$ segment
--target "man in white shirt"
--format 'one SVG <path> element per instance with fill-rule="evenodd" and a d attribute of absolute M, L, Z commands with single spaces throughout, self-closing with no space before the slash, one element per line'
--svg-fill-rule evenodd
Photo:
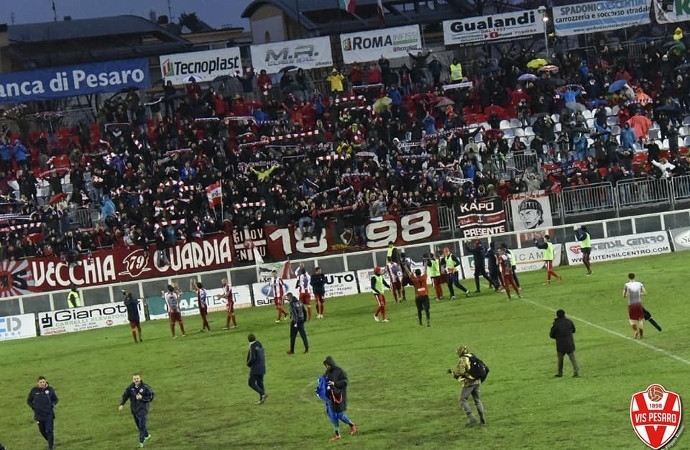
<path fill-rule="evenodd" d="M 642 296 L 647 294 L 643 284 L 635 280 L 635 273 L 629 273 L 628 276 L 629 281 L 625 284 L 623 292 L 623 298 L 628 298 L 628 307 L 629 321 L 633 331 L 633 338 L 643 339 L 644 310 L 641 299 Z"/>

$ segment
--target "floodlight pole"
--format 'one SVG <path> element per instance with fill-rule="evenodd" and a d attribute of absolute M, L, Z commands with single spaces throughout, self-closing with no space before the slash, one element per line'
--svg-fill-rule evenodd
<path fill-rule="evenodd" d="M 546 59 L 548 60 L 550 56 L 549 53 L 549 45 L 548 41 L 547 24 L 550 18 L 547 16 L 547 12 L 545 9 L 542 13 L 543 32 L 544 32 L 545 45 Z"/>

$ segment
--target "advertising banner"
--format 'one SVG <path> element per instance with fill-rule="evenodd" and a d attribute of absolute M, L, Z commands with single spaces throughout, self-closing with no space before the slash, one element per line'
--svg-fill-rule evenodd
<path fill-rule="evenodd" d="M 282 228 L 271 226 L 265 227 L 262 235 L 269 255 L 275 259 L 285 259 L 294 253 L 311 254 L 316 255 L 320 254 L 341 253 L 345 251 L 360 251 L 364 249 L 356 241 L 353 227 L 347 224 L 347 220 L 340 219 L 332 221 L 328 221 L 319 238 L 303 238 L 298 228 L 293 226 Z M 438 214 L 436 205 L 431 205 L 401 216 L 385 216 L 378 220 L 371 221 L 366 225 L 367 249 L 382 249 L 388 247 L 388 242 L 392 241 L 400 247 L 410 244 L 428 241 L 439 236 L 438 225 Z M 263 240 L 254 242 L 255 245 L 264 245 Z"/>
<path fill-rule="evenodd" d="M 661 24 L 683 22 L 690 20 L 690 2 L 679 0 L 654 0 L 653 3 L 656 21 L 657 23 Z"/>
<path fill-rule="evenodd" d="M 550 228 L 554 225 L 552 221 L 550 201 L 548 194 L 544 191 L 537 192 L 539 193 L 510 195 L 509 200 L 511 211 L 513 231 L 532 230 Z"/>
<path fill-rule="evenodd" d="M 147 253 L 140 247 L 120 247 L 112 249 L 93 251 L 91 259 L 82 254 L 78 264 L 71 266 L 57 257 L 40 257 L 17 261 L 0 261 L 0 270 L 8 277 L 6 286 L 0 289 L 0 298 L 38 292 L 47 292 L 69 287 L 73 284 L 80 288 L 97 285 L 129 282 L 136 280 L 227 268 L 234 261 L 233 256 L 234 251 L 230 235 L 218 234 L 199 239 L 178 244 L 165 250 L 171 265 L 160 265 L 154 245 L 150 246 Z"/>
<path fill-rule="evenodd" d="M 591 239 L 592 250 L 590 256 L 590 262 L 625 259 L 635 257 L 647 256 L 667 253 L 671 253 L 671 246 L 666 231 L 658 231 L 606 238 Z M 575 265 L 582 264 L 582 256 L 580 242 L 569 242 L 565 244 L 569 265 Z"/>
<path fill-rule="evenodd" d="M 494 43 L 506 40 L 515 40 L 528 37 L 543 32 L 544 28 L 541 14 L 536 10 L 527 10 L 505 13 L 499 13 L 486 16 L 462 18 L 443 22 L 444 45 L 466 45 L 480 43 Z"/>
<path fill-rule="evenodd" d="M 458 205 L 458 210 L 457 225 L 461 232 L 461 238 L 474 238 L 497 234 L 506 232 L 506 218 L 501 197 L 491 197 L 478 202 L 462 203 Z"/>
<path fill-rule="evenodd" d="M 264 69 L 269 74 L 277 73 L 286 68 L 291 69 L 295 68 L 310 69 L 333 66 L 333 61 L 329 36 L 255 45 L 250 47 L 253 68 L 257 73 Z"/>
<path fill-rule="evenodd" d="M 616 30 L 647 24 L 651 22 L 650 16 L 651 0 L 633 0 L 603 1 L 576 3 L 553 7 L 554 30 L 557 36 L 575 35 Z"/>
<path fill-rule="evenodd" d="M 196 292 L 183 292 L 180 298 L 180 308 L 183 316 L 199 315 L 199 310 Z M 149 312 L 149 317 L 151 320 L 168 318 L 168 314 L 167 305 L 162 297 L 154 297 L 147 299 Z M 222 298 L 214 297 L 223 293 L 223 288 L 207 289 L 208 313 L 225 311 L 226 307 L 226 301 Z M 235 303 L 235 308 L 243 308 L 252 307 L 251 294 L 249 286 L 233 286 L 233 296 Z"/>
<path fill-rule="evenodd" d="M 419 24 L 401 27 L 391 28 L 340 35 L 341 46 L 344 63 L 349 64 L 356 62 L 376 61 L 382 56 L 388 59 L 404 57 L 408 57 L 409 52 L 415 53 L 423 49 Z"/>
<path fill-rule="evenodd" d="M 540 270 L 544 269 L 543 253 L 544 251 L 535 247 L 525 247 L 527 248 L 510 249 L 517 272 L 524 272 Z M 562 245 L 554 242 L 554 253 L 553 266 L 555 267 L 560 266 L 562 255 Z"/>
<path fill-rule="evenodd" d="M 681 251 L 690 250 L 690 227 L 683 227 L 685 228 L 672 229 L 670 230 L 671 238 L 673 245 L 673 251 Z"/>
<path fill-rule="evenodd" d="M 37 334 L 35 318 L 34 314 L 24 314 L 14 316 L 0 317 L 0 341 L 36 337 Z"/>
<path fill-rule="evenodd" d="M 192 76 L 198 82 L 207 82 L 212 81 L 217 77 L 225 75 L 234 76 L 243 71 L 239 47 L 212 50 L 164 55 L 159 56 L 161 74 L 164 82 L 171 81 L 173 85 L 187 84 Z"/>
<path fill-rule="evenodd" d="M 114 326 L 128 323 L 127 316 L 127 311 L 123 302 L 112 303 L 92 306 L 37 313 L 40 335 L 44 336 L 89 330 Z M 145 315 L 143 301 L 139 300 L 139 310 L 141 322 L 145 320 Z"/>
<path fill-rule="evenodd" d="M 90 94 L 116 92 L 128 87 L 143 89 L 151 87 L 148 62 L 146 58 L 139 59 L 120 60 L 19 72 L 0 74 L 0 104 L 17 103 L 35 101 Z"/>
<path fill-rule="evenodd" d="M 251 289 L 253 294 L 254 306 L 264 306 L 273 305 L 273 297 L 274 299 L 273 290 L 268 281 L 251 284 Z M 295 280 L 283 280 L 283 288 L 286 295 L 289 291 L 290 292 L 297 296 L 297 290 L 295 287 Z"/>

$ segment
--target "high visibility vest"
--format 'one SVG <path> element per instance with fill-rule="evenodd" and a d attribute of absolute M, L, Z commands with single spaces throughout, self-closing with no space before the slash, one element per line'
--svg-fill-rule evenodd
<path fill-rule="evenodd" d="M 455 267 L 456 267 L 456 263 L 453 258 L 453 255 L 451 254 L 446 257 L 445 256 L 446 266 L 447 270 L 450 272 L 454 271 Z"/>
<path fill-rule="evenodd" d="M 396 249 L 396 247 L 394 246 L 392 246 L 387 249 L 387 257 L 388 259 L 392 258 L 393 254 Z"/>
<path fill-rule="evenodd" d="M 376 290 L 380 293 L 383 293 L 384 291 L 383 276 L 381 275 L 374 275 L 375 281 L 375 286 Z"/>
<path fill-rule="evenodd" d="M 581 247 L 584 248 L 591 248 L 591 238 L 589 233 L 585 233 L 585 239 L 581 241 Z"/>
<path fill-rule="evenodd" d="M 554 252 L 553 245 L 551 242 L 547 242 L 547 247 L 544 251 L 544 260 L 551 261 L 553 261 L 554 257 Z"/>
<path fill-rule="evenodd" d="M 451 64 L 450 67 L 450 77 L 452 81 L 461 81 L 463 77 L 462 70 L 462 65 L 459 63 L 455 64 Z"/>
<path fill-rule="evenodd" d="M 439 277 L 441 275 L 440 270 L 440 264 L 438 258 L 433 258 L 431 262 L 431 265 L 428 270 L 429 276 L 433 278 L 435 277 Z"/>

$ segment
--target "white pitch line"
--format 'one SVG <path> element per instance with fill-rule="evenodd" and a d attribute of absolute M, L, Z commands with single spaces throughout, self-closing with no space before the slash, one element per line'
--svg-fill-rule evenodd
<path fill-rule="evenodd" d="M 647 343 L 645 341 L 634 339 L 628 336 L 593 323 L 581 318 L 568 314 L 567 317 L 583 323 L 591 327 L 595 328 L 623 339 L 628 340 L 647 348 L 660 353 L 677 361 L 690 366 L 690 361 L 676 355 L 668 351 Z M 554 309 L 533 301 L 522 298 L 522 301 L 552 312 L 557 311 Z"/>

